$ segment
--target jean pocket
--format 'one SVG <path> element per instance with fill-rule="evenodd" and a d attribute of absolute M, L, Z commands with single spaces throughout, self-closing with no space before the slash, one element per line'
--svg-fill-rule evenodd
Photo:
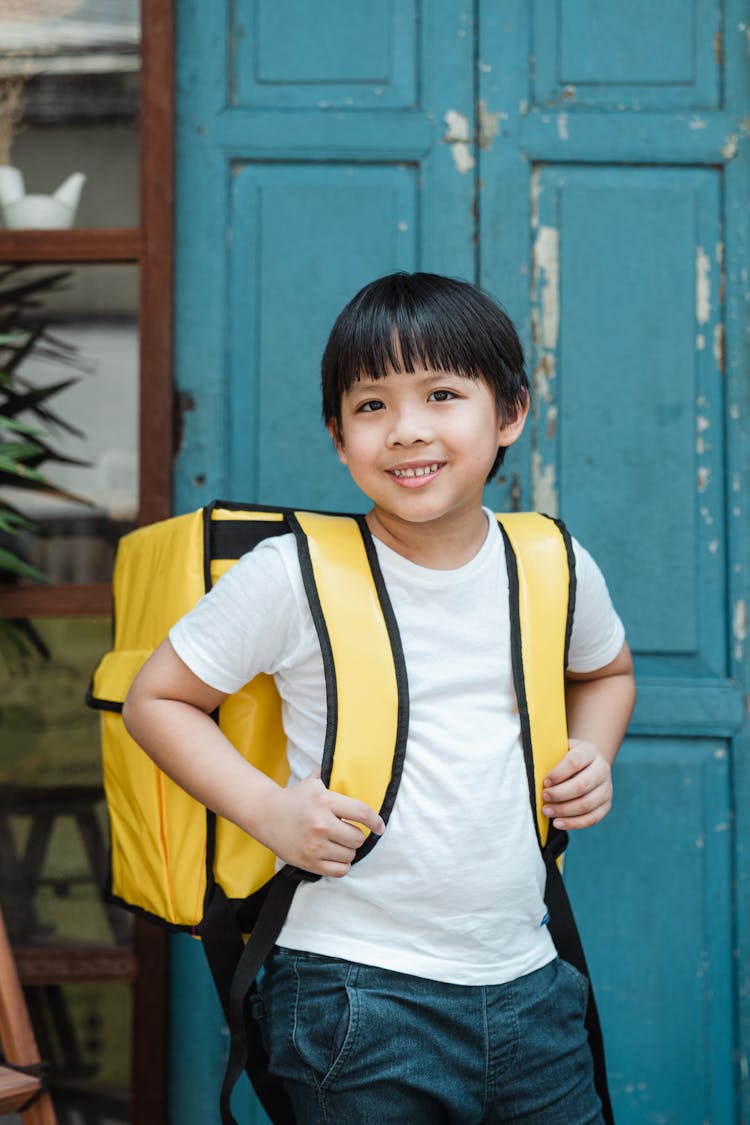
<path fill-rule="evenodd" d="M 301 1063 L 314 1075 L 316 1083 L 321 1087 L 331 1087 L 343 1067 L 355 1041 L 358 1021 L 358 1004 L 356 991 L 348 982 L 352 967 L 342 964 L 315 964 L 309 961 L 299 961 L 296 965 L 298 986 L 294 1020 L 293 1039 L 294 1047 Z"/>
<path fill-rule="evenodd" d="M 588 978 L 573 965 L 564 959 L 560 958 L 558 962 L 559 971 L 566 977 L 574 994 L 574 997 L 582 1012 L 585 1016 L 588 1004 L 590 988 L 590 984 Z"/>

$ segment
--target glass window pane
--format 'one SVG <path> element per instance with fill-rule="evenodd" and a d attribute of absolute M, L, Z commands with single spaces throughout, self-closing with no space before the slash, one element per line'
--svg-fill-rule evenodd
<path fill-rule="evenodd" d="M 17 172 L 0 171 L 0 214 L 6 226 L 14 228 L 124 226 L 138 226 L 138 102 L 140 63 L 140 21 L 138 0 L 5 0 L 0 6 L 0 165 Z"/>
<path fill-rule="evenodd" d="M 10 383 L 0 384 L 0 428 L 4 410 L 11 413 L 10 424 L 28 428 L 21 432 L 0 429 L 1 447 L 12 458 L 18 442 L 30 441 L 45 449 L 41 462 L 31 448 L 28 457 L 0 467 L 0 516 L 7 507 L 33 521 L 36 528 L 0 531 L 0 544 L 53 582 L 109 582 L 116 541 L 136 521 L 138 500 L 138 381 L 137 268 L 133 266 L 83 266 L 74 270 L 33 267 L 7 270 L 0 278 L 0 314 L 8 310 L 14 315 L 4 341 L 0 336 L 0 361 L 6 370 L 20 357 Z M 46 483 L 24 475 L 27 465 L 44 475 Z M 30 573 L 5 574 L 6 580 L 31 581 Z M 12 295 L 25 291 L 21 310 Z M 29 409 L 18 411 L 19 396 L 29 403 Z M 44 389 L 54 392 L 42 400 L 34 397 Z"/>

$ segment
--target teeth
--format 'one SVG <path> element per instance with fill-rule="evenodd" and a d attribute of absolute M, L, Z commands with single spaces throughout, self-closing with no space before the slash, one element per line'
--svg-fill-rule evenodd
<path fill-rule="evenodd" d="M 413 468 L 399 469 L 392 470 L 393 474 L 398 477 L 420 477 L 433 472 L 437 472 L 440 465 L 436 463 L 429 466 Z"/>

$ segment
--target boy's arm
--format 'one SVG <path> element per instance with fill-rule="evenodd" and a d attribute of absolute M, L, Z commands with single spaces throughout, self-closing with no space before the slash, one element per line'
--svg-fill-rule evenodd
<path fill-rule="evenodd" d="M 340 877 L 348 872 L 357 847 L 364 841 L 364 833 L 353 823 L 362 824 L 379 834 L 385 829 L 381 817 L 362 802 L 329 791 L 315 775 L 286 790 L 244 760 L 210 716 L 226 696 L 197 678 L 177 655 L 168 640 L 163 642 L 139 672 L 123 705 L 123 719 L 130 734 L 166 774 L 198 800 L 254 837 L 287 863 L 321 875 Z"/>
<path fill-rule="evenodd" d="M 612 802 L 611 766 L 626 732 L 635 701 L 635 686 L 632 657 L 625 643 L 618 656 L 609 664 L 591 673 L 567 673 L 566 697 L 570 749 L 563 759 L 545 778 L 543 791 L 544 811 L 560 829 L 568 830 L 586 827 L 597 823 L 609 812 Z"/>

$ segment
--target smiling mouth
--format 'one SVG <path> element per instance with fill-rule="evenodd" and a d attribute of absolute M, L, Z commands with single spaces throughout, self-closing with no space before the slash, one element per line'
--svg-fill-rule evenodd
<path fill-rule="evenodd" d="M 398 479 L 406 479 L 423 477 L 438 472 L 442 466 L 442 463 L 432 463 L 434 464 L 414 467 L 390 469 L 389 472 Z"/>

